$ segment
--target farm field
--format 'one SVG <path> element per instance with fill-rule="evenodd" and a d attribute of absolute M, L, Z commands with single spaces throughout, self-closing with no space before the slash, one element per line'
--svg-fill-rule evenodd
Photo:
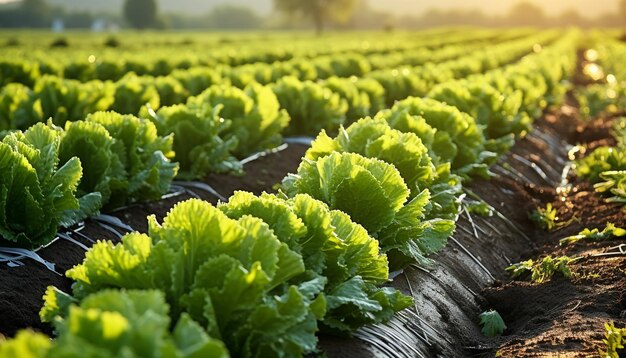
<path fill-rule="evenodd" d="M 615 30 L 445 28 L 419 31 L 329 33 L 319 36 L 299 32 L 235 33 L 119 33 L 113 34 L 0 32 L 0 357 L 568 357 L 623 357 L 626 353 L 626 96 L 626 45 L 623 34 Z"/>

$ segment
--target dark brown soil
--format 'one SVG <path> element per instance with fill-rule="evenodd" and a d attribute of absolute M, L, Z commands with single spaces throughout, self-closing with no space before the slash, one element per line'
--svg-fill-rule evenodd
<path fill-rule="evenodd" d="M 616 239 L 603 242 L 583 242 L 561 246 L 558 240 L 576 234 L 585 228 L 604 228 L 609 221 L 620 227 L 626 227 L 626 213 L 621 205 L 609 203 L 593 189 L 592 185 L 570 175 L 571 190 L 559 193 L 552 188 L 545 188 L 539 193 L 525 186 L 527 193 L 541 206 L 551 203 L 557 211 L 557 228 L 551 232 L 529 229 L 535 248 L 520 255 L 519 260 L 539 259 L 548 255 L 557 256 L 583 257 L 570 266 L 574 274 L 572 278 L 556 277 L 542 284 L 508 280 L 498 281 L 491 287 L 482 292 L 489 308 L 497 309 L 508 326 L 498 345 L 497 353 L 498 357 L 582 357 L 595 356 L 602 345 L 605 322 L 613 321 L 622 328 L 626 323 L 626 255 L 601 256 L 609 252 L 614 252 L 617 245 L 626 243 L 625 239 Z M 584 123 L 576 119 L 575 116 L 547 116 L 552 126 L 573 144 L 585 144 L 589 149 L 601 145 L 614 145 L 615 141 L 610 135 L 610 119 L 603 118 Z M 570 125 L 561 122 L 569 119 Z"/>
<path fill-rule="evenodd" d="M 28 328 L 52 334 L 50 325 L 41 323 L 38 314 L 43 302 L 42 298 L 47 287 L 53 285 L 69 293 L 72 281 L 63 276 L 66 271 L 83 260 L 85 251 L 80 247 L 66 240 L 61 239 L 37 252 L 44 259 L 55 264 L 56 272 L 49 271 L 45 266 L 30 259 L 22 259 L 23 266 L 11 267 L 5 264 L 0 265 L 0 335 L 13 336 L 19 329 Z M 259 193 L 263 191 L 271 191 L 274 184 L 279 182 L 288 173 L 296 170 L 307 147 L 297 145 L 290 145 L 283 151 L 265 156 L 244 165 L 246 175 L 240 177 L 224 175 L 209 176 L 206 182 L 227 198 L 235 190 L 244 190 Z M 218 200 L 210 194 L 196 189 L 192 193 L 185 193 L 159 201 L 136 204 L 109 214 L 117 217 L 137 231 L 143 232 L 147 230 L 147 216 L 153 214 L 162 219 L 176 203 L 194 197 L 200 197 L 213 203 Z M 113 233 L 89 219 L 81 233 L 93 240 L 109 240 L 119 243 L 119 238 Z M 88 247 L 92 245 L 90 241 L 74 233 L 72 237 Z M 125 233 L 120 228 L 118 232 Z"/>

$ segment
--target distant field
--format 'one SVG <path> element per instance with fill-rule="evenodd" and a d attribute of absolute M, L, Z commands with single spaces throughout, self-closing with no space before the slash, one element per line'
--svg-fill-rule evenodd
<path fill-rule="evenodd" d="M 443 28 L 416 32 L 340 32 L 316 36 L 307 32 L 220 33 L 178 32 L 63 33 L 0 31 L 0 288 L 0 357 L 302 357 L 349 357 L 590 356 L 618 357 L 620 344 L 625 338 L 626 238 L 626 43 L 620 30 Z"/>

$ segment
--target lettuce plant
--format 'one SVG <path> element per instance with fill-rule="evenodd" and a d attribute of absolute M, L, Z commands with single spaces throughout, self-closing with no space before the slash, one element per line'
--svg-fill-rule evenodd
<path fill-rule="evenodd" d="M 334 93 L 338 94 L 341 98 L 345 100 L 348 105 L 348 109 L 346 113 L 346 120 L 350 123 L 372 114 L 371 109 L 372 106 L 368 94 L 360 90 L 356 85 L 356 77 L 348 78 L 331 77 L 321 83 L 323 86 L 329 89 Z"/>
<path fill-rule="evenodd" d="M 515 91 L 505 95 L 497 90 L 485 81 L 469 80 L 445 83 L 436 87 L 430 92 L 429 97 L 457 108 L 473 117 L 479 125 L 484 126 L 487 138 L 496 139 L 523 135 L 530 130 L 532 119 L 522 109 L 523 92 Z M 511 138 L 509 142 L 513 143 Z"/>
<path fill-rule="evenodd" d="M 131 114 L 136 115 L 144 105 L 148 104 L 155 109 L 161 105 L 159 94 L 153 82 L 148 78 L 139 77 L 135 74 L 131 72 L 126 75 L 115 84 L 114 100 L 110 107 L 104 109 L 109 109 L 118 113 L 125 114 Z"/>
<path fill-rule="evenodd" d="M 35 106 L 35 99 L 31 89 L 21 84 L 16 83 L 12 83 L 3 87 L 0 91 L 0 130 L 4 131 L 17 129 L 21 130 L 25 130 L 32 125 L 38 122 L 42 116 L 41 110 L 41 106 Z"/>
<path fill-rule="evenodd" d="M 160 135 L 174 134 L 173 149 L 175 153 L 175 159 L 180 165 L 180 171 L 179 175 L 181 178 L 192 179 L 200 178 L 212 172 L 236 172 L 241 170 L 241 163 L 231 154 L 237 144 L 237 138 L 223 139 L 225 130 L 231 125 L 231 121 L 226 121 L 219 117 L 220 106 L 213 108 L 209 105 L 193 106 L 176 105 L 169 107 L 161 107 L 151 118 Z"/>
<path fill-rule="evenodd" d="M 38 124 L 23 132 L 14 132 L 5 137 L 0 144 L 0 236 L 6 240 L 14 242 L 23 247 L 32 248 L 45 244 L 54 238 L 59 226 L 70 226 L 89 215 L 96 213 L 101 205 L 101 196 L 97 193 L 86 195 L 79 200 L 77 190 L 82 174 L 81 161 L 75 156 L 62 163 L 59 159 L 59 148 L 61 140 L 61 133 L 43 124 Z"/>
<path fill-rule="evenodd" d="M 124 173 L 125 184 L 123 190 L 114 193 L 109 202 L 109 206 L 120 206 L 132 202 L 158 199 L 169 191 L 171 182 L 178 172 L 178 163 L 171 162 L 174 156 L 173 145 L 174 139 L 171 134 L 160 136 L 155 125 L 148 120 L 138 118 L 132 115 L 123 115 L 113 112 L 97 112 L 87 116 L 86 121 L 99 124 L 107 130 L 114 140 L 111 148 L 121 163 Z"/>
<path fill-rule="evenodd" d="M 100 192 L 103 204 L 107 204 L 113 192 L 123 191 L 127 185 L 124 168 L 119 158 L 113 151 L 112 147 L 115 141 L 104 127 L 94 122 L 79 121 L 77 122 L 67 122 L 63 132 L 59 148 L 59 158 L 62 164 L 77 156 L 83 164 L 83 172 L 78 189 L 78 195 L 82 196 L 94 192 Z"/>
<path fill-rule="evenodd" d="M 592 152 L 583 158 L 576 160 L 574 168 L 576 175 L 585 179 L 592 183 L 597 183 L 602 181 L 601 174 L 608 171 L 621 171 L 626 170 L 626 150 L 619 147 L 613 147 L 603 146 L 597 148 Z"/>
<path fill-rule="evenodd" d="M 53 341 L 41 334 L 28 331 L 20 331 L 14 340 L 0 341 L 0 356 L 6 357 L 13 356 L 40 358 L 53 357 L 77 357 L 81 356 L 110 358 L 119 357 L 169 357 L 180 358 L 200 356 L 222 358 L 228 357 L 228 353 L 222 342 L 209 337 L 199 324 L 190 319 L 187 314 L 182 314 L 170 333 L 171 320 L 168 315 L 169 308 L 162 293 L 156 290 L 137 291 L 125 291 L 107 290 L 89 296 L 77 305 L 75 301 L 66 296 L 60 296 L 58 302 L 53 288 L 46 292 L 47 307 L 55 309 L 44 312 L 53 323 L 58 337 Z"/>
<path fill-rule="evenodd" d="M 457 215 L 458 209 L 457 199 L 460 192 L 460 179 L 450 173 L 449 165 L 435 166 L 430 157 L 427 148 L 418 136 L 410 132 L 404 133 L 391 128 L 388 122 L 383 119 L 364 118 L 345 128 L 341 128 L 338 135 L 333 139 L 328 136 L 324 130 L 319 134 L 306 154 L 307 159 L 314 160 L 335 152 L 345 152 L 356 153 L 369 158 L 376 158 L 394 165 L 401 175 L 410 190 L 410 197 L 416 197 L 423 189 L 429 189 L 431 196 L 427 216 L 431 218 L 435 217 L 452 219 Z"/>
<path fill-rule="evenodd" d="M 317 83 L 309 81 L 301 81 L 291 75 L 283 78 L 273 85 L 272 89 L 278 98 L 281 107 L 287 110 L 292 120 L 289 127 L 285 132 L 290 135 L 315 135 L 322 129 L 331 130 L 335 130 L 340 124 L 344 123 L 348 105 L 344 99 L 339 95 Z"/>
<path fill-rule="evenodd" d="M 98 111 L 106 110 L 114 104 L 114 85 L 110 82 L 93 81 L 82 83 L 75 80 L 64 79 L 52 76 L 43 76 L 36 84 L 33 89 L 33 95 L 36 100 L 35 105 L 41 109 L 41 114 L 40 121 L 46 121 L 51 117 L 55 125 L 64 126 L 67 121 L 75 121 L 82 120 L 90 113 Z"/>
<path fill-rule="evenodd" d="M 289 197 L 304 193 L 324 202 L 332 209 L 340 210 L 346 213 L 356 222 L 364 226 L 370 234 L 378 240 L 382 249 L 390 255 L 390 265 L 394 268 L 405 266 L 414 260 L 425 261 L 425 256 L 443 248 L 454 229 L 454 221 L 437 219 L 424 221 L 424 215 L 430 200 L 430 193 L 426 188 L 410 200 L 410 191 L 397 169 L 392 165 L 381 160 L 369 158 L 353 153 L 334 153 L 314 161 L 306 159 L 300 164 L 297 174 L 291 174 L 283 180 L 283 189 Z"/>
<path fill-rule="evenodd" d="M 237 145 L 233 151 L 237 157 L 242 158 L 252 153 L 278 146 L 282 141 L 282 132 L 289 123 L 289 117 L 286 111 L 281 109 L 278 100 L 270 88 L 252 82 L 242 90 L 228 85 L 214 85 L 199 95 L 188 100 L 188 107 L 208 105 L 212 107 L 223 106 L 219 114 L 223 118 L 231 122 L 231 126 L 225 129 L 223 137 L 227 140 L 236 137 Z"/>
<path fill-rule="evenodd" d="M 298 356 L 315 349 L 317 340 L 315 334 L 317 327 L 316 320 L 324 317 L 326 302 L 320 292 L 324 282 L 319 278 L 303 283 L 299 286 L 287 285 L 288 281 L 305 271 L 301 256 L 279 241 L 269 227 L 258 218 L 245 216 L 238 220 L 231 219 L 209 203 L 194 199 L 177 204 L 160 225 L 154 216 L 149 217 L 148 235 L 136 233 L 126 235 L 120 244 L 114 245 L 110 242 L 97 242 L 86 254 L 84 262 L 68 271 L 67 276 L 76 281 L 73 286 L 74 299 L 81 301 L 90 294 L 110 288 L 139 289 L 160 289 L 171 307 L 170 315 L 175 322 L 186 313 L 205 328 L 211 336 L 223 340 L 231 355 L 244 357 L 261 356 Z M 54 303 L 64 298 L 57 290 L 50 290 L 42 314 L 45 321 L 50 320 L 47 312 L 54 311 Z"/>
<path fill-rule="evenodd" d="M 337 210 L 330 210 L 324 203 L 304 194 L 300 194 L 290 199 L 283 199 L 271 194 L 263 194 L 259 197 L 247 192 L 237 192 L 226 202 L 217 207 L 230 217 L 236 219 L 249 215 L 260 218 L 269 225 L 279 240 L 288 244 L 291 249 L 302 255 L 306 271 L 301 275 L 292 279 L 291 284 L 298 284 L 314 277 L 324 277 L 327 282 L 324 287 L 328 311 L 322 322 L 331 329 L 350 332 L 366 324 L 378 323 L 388 319 L 396 312 L 410 305 L 413 301 L 394 289 L 378 287 L 388 280 L 388 264 L 386 255 L 380 253 L 377 241 L 369 236 L 367 232 L 362 226 L 352 222 L 349 216 Z"/>
<path fill-rule="evenodd" d="M 378 116 L 387 119 L 393 128 L 405 132 L 410 132 L 413 126 L 417 126 L 419 131 L 414 133 L 421 137 L 422 131 L 433 138 L 422 138 L 425 143 L 432 143 L 432 149 L 436 162 L 451 162 L 452 172 L 464 175 L 475 175 L 488 176 L 488 167 L 496 159 L 496 154 L 487 150 L 486 146 L 487 142 L 480 127 L 472 117 L 456 108 L 432 99 L 411 97 L 397 103 L 388 111 Z M 416 116 L 423 118 L 423 122 L 415 125 L 409 122 L 415 120 Z M 424 122 L 433 129 L 429 130 L 424 126 Z M 396 113 L 401 116 L 396 119 Z M 407 118 L 407 114 L 413 116 Z"/>

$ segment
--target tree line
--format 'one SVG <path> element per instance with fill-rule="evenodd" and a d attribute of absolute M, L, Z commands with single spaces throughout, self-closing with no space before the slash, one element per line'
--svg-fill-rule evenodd
<path fill-rule="evenodd" d="M 568 10 L 558 16 L 549 16 L 538 6 L 524 0 L 518 2 L 505 16 L 490 16 L 477 10 L 430 10 L 422 15 L 395 16 L 371 9 L 366 0 L 273 0 L 275 12 L 267 17 L 263 17 L 252 10 L 243 6 L 229 5 L 218 6 L 208 13 L 194 16 L 159 13 L 157 0 L 125 0 L 119 15 L 108 15 L 104 18 L 114 22 L 121 22 L 127 27 L 139 29 L 158 28 L 183 28 L 194 29 L 207 28 L 220 29 L 301 28 L 314 27 L 318 33 L 327 28 L 334 29 L 366 29 L 419 28 L 456 25 L 466 25 L 500 27 L 515 26 L 531 26 L 540 27 L 563 26 L 596 27 L 626 27 L 626 0 L 621 0 L 618 13 L 608 13 L 593 19 L 588 18 L 574 10 Z M 49 27 L 54 19 L 62 19 L 68 28 L 89 28 L 95 19 L 103 17 L 88 13 L 76 13 L 49 6 L 45 0 L 23 0 L 19 6 L 0 11 L 0 27 Z"/>

